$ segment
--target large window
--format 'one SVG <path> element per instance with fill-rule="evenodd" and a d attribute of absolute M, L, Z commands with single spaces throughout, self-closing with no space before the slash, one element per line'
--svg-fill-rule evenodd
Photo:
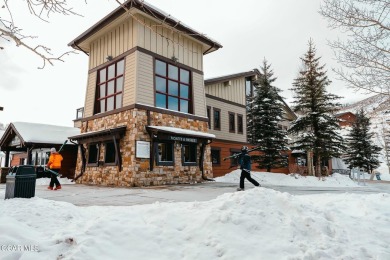
<path fill-rule="evenodd" d="M 221 128 L 220 116 L 221 110 L 216 108 L 214 108 L 214 130 L 220 130 Z"/>
<path fill-rule="evenodd" d="M 182 164 L 185 165 L 190 165 L 194 166 L 197 165 L 197 159 L 196 161 L 197 153 L 197 144 L 195 143 L 183 143 L 182 146 Z"/>
<path fill-rule="evenodd" d="M 190 75 L 190 71 L 180 68 L 176 66 L 156 59 L 155 62 L 155 90 L 156 88 L 155 99 L 156 107 L 166 108 L 171 110 L 183 112 L 188 113 L 192 113 L 191 92 Z"/>
<path fill-rule="evenodd" d="M 238 157 L 232 157 L 230 160 L 230 166 L 233 167 L 238 166 L 239 162 Z M 230 149 L 230 156 L 235 155 L 241 153 L 241 151 L 236 149 Z"/>
<path fill-rule="evenodd" d="M 98 71 L 96 103 L 95 108 L 95 113 L 100 113 L 113 110 L 122 107 L 123 80 L 124 70 L 124 60 L 122 59 Z"/>
<path fill-rule="evenodd" d="M 158 142 L 160 143 L 156 143 L 155 148 L 156 146 L 156 157 L 157 159 L 156 164 L 159 165 L 165 165 L 170 166 L 174 165 L 174 143 L 172 142 Z"/>
<path fill-rule="evenodd" d="M 235 133 L 235 114 L 231 112 L 228 112 L 229 120 L 229 132 L 234 133 Z"/>

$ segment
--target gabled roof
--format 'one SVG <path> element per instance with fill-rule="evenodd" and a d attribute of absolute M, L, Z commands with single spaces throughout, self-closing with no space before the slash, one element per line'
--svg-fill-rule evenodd
<path fill-rule="evenodd" d="M 67 141 L 69 136 L 75 135 L 81 133 L 79 128 L 60 126 L 43 124 L 23 122 L 13 122 L 8 126 L 0 140 L 0 149 L 2 150 L 9 145 L 13 138 L 17 137 L 20 141 L 20 146 L 24 147 L 33 144 L 40 144 L 44 146 L 49 145 L 63 144 L 66 139 Z"/>
<path fill-rule="evenodd" d="M 335 117 L 339 117 L 345 115 L 346 114 L 350 114 L 354 116 L 355 116 L 355 114 L 351 112 L 347 111 L 348 112 L 343 112 L 335 114 Z"/>
<path fill-rule="evenodd" d="M 154 18 L 158 19 L 180 31 L 187 33 L 191 37 L 196 39 L 210 46 L 210 48 L 207 53 L 217 49 L 222 48 L 222 45 L 216 41 L 196 31 L 170 15 L 148 3 L 144 1 L 136 0 L 129 0 L 124 3 L 106 16 L 91 27 L 68 44 L 75 49 L 79 49 L 77 45 L 85 40 L 100 30 L 105 26 L 109 24 L 119 17 L 127 12 L 125 8 L 129 9 L 134 8 Z"/>
<path fill-rule="evenodd" d="M 244 72 L 243 72 L 232 74 L 217 77 L 206 79 L 204 80 L 205 85 L 219 83 L 219 82 L 223 82 L 229 80 L 235 79 L 236 78 L 249 77 L 257 75 L 260 75 L 260 73 L 257 69 L 253 69 L 255 70 Z"/>

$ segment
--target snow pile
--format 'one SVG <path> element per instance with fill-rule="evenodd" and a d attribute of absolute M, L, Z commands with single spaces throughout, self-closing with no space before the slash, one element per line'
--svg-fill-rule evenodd
<path fill-rule="evenodd" d="M 68 203 L 37 198 L 4 200 L 0 200 L 0 240 L 2 245 L 34 245 L 35 251 L 0 250 L 0 259 L 167 259 L 253 259 L 390 259 L 389 237 L 390 229 L 390 194 L 381 194 L 358 196 L 354 194 L 330 194 L 295 196 L 264 188 L 256 188 L 243 192 L 227 193 L 213 200 L 205 202 L 159 203 L 139 206 L 117 207 L 77 207 Z"/>
<path fill-rule="evenodd" d="M 262 185 L 271 185 L 294 186 L 309 186 L 332 187 L 355 187 L 359 186 L 358 184 L 349 178 L 349 176 L 336 173 L 332 174 L 331 176 L 320 179 L 318 177 L 310 176 L 303 176 L 296 174 L 292 174 L 288 175 L 275 173 L 259 172 L 251 172 L 251 177 L 256 180 Z M 241 170 L 236 170 L 226 175 L 221 177 L 215 178 L 215 181 L 220 182 L 237 183 L 238 185 L 240 178 Z M 244 184 L 250 184 L 246 179 Z"/>

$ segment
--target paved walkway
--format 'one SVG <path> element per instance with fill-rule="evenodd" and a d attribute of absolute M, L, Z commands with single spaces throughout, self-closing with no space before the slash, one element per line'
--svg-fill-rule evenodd
<path fill-rule="evenodd" d="M 49 190 L 43 185 L 37 185 L 35 196 L 42 198 L 68 202 L 78 206 L 105 206 L 109 205 L 116 206 L 123 206 L 147 204 L 153 203 L 157 201 L 162 202 L 172 202 L 205 201 L 213 199 L 225 193 L 236 192 L 237 184 L 232 183 L 210 182 L 206 182 L 198 184 L 157 186 L 140 188 L 135 187 L 131 188 L 109 187 L 78 184 L 64 184 L 62 190 L 55 191 Z M 277 190 L 283 192 L 287 192 L 296 195 L 327 193 L 343 193 L 347 192 L 361 194 L 378 193 L 382 192 L 386 193 L 390 193 L 390 182 L 372 182 L 368 182 L 366 186 L 354 187 L 301 187 L 267 185 L 263 187 Z M 0 199 L 5 197 L 5 184 L 0 184 Z M 246 189 L 255 188 L 247 183 Z"/>

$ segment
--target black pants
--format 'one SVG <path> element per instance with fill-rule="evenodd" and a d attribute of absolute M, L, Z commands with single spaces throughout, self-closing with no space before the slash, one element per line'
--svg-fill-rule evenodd
<path fill-rule="evenodd" d="M 260 185 L 257 181 L 251 178 L 250 171 L 242 170 L 240 178 L 240 188 L 243 189 L 244 189 L 244 182 L 245 178 L 253 184 L 253 185 L 258 186 Z"/>
<path fill-rule="evenodd" d="M 51 176 L 50 187 L 54 187 L 54 183 L 56 186 L 56 187 L 60 186 L 60 182 L 58 180 L 56 175 L 52 173 L 51 172 Z M 51 170 L 56 172 L 59 173 L 60 169 L 51 169 Z"/>

